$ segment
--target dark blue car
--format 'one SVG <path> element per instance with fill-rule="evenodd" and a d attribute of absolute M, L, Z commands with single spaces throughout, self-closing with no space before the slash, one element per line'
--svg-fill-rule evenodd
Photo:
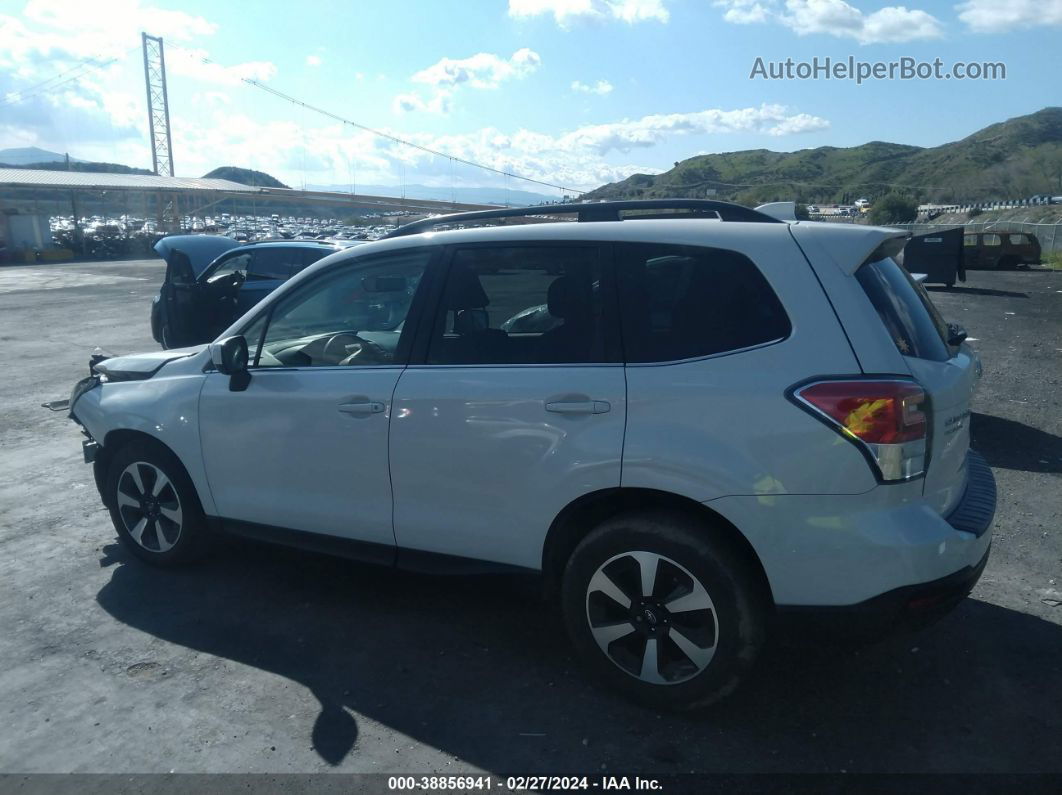
<path fill-rule="evenodd" d="M 165 348 L 183 347 L 211 341 L 237 318 L 294 275 L 312 263 L 347 246 L 323 241 L 290 241 L 262 242 L 242 245 L 228 237 L 213 235 L 178 235 L 160 239 L 154 250 L 167 262 L 166 275 L 158 296 L 153 300 L 151 314 L 152 336 Z"/>

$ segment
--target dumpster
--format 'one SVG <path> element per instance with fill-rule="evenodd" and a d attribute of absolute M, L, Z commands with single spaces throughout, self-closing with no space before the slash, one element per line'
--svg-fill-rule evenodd
<path fill-rule="evenodd" d="M 958 281 L 966 281 L 964 262 L 963 242 L 964 232 L 962 226 L 913 236 L 905 244 L 902 263 L 910 274 L 925 274 L 924 283 L 938 283 L 951 287 Z"/>

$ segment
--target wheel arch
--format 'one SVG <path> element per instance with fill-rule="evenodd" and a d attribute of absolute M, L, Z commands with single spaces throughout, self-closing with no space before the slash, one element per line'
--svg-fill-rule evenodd
<path fill-rule="evenodd" d="M 171 447 L 157 437 L 143 431 L 131 429 L 116 429 L 108 432 L 99 447 L 93 463 L 93 472 L 97 488 L 106 507 L 111 508 L 110 498 L 105 487 L 108 468 L 113 457 L 118 451 L 134 441 L 140 440 L 149 442 L 164 449 L 177 460 L 195 487 L 195 482 L 181 458 Z M 202 494 L 197 495 L 202 503 Z"/>
<path fill-rule="evenodd" d="M 704 504 L 675 493 L 645 488 L 615 488 L 601 490 L 584 495 L 571 502 L 560 512 L 551 525 L 543 546 L 542 570 L 545 593 L 550 599 L 558 593 L 565 565 L 579 542 L 601 522 L 626 511 L 660 510 L 684 514 L 697 520 L 707 533 L 712 533 L 726 541 L 750 567 L 763 589 L 763 594 L 773 606 L 773 596 L 765 570 L 752 545 L 741 531 L 725 517 Z"/>

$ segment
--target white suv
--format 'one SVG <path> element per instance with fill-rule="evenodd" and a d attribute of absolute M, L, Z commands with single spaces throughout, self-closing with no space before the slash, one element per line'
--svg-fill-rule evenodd
<path fill-rule="evenodd" d="M 892 258 L 904 244 L 903 232 L 866 226 L 784 222 L 722 201 L 664 200 L 490 211 L 418 221 L 377 242 L 331 255 L 289 280 L 210 345 L 99 361 L 71 397 L 71 415 L 86 431 L 85 451 L 119 536 L 135 555 L 158 566 L 182 563 L 202 554 L 213 534 L 226 531 L 411 569 L 452 572 L 533 570 L 559 600 L 571 641 L 597 677 L 654 707 L 695 708 L 730 692 L 755 660 L 774 613 L 816 613 L 893 620 L 939 613 L 969 592 L 987 562 L 996 495 L 991 470 L 969 448 L 969 405 L 980 366 L 959 328 L 945 325 L 926 294 Z M 483 226 L 487 221 L 545 214 L 556 222 Z"/>

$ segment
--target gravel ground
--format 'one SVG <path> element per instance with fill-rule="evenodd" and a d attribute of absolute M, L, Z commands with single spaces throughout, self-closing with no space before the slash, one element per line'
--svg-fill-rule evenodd
<path fill-rule="evenodd" d="M 151 570 L 130 559 L 118 545 L 80 455 L 79 432 L 71 422 L 38 407 L 44 400 L 65 397 L 97 344 L 121 353 L 151 348 L 147 307 L 163 273 L 155 261 L 0 268 L 0 331 L 9 375 L 0 382 L 0 654 L 0 770 L 7 772 L 436 772 L 673 774 L 691 772 L 969 772 L 1062 771 L 1062 626 L 1062 410 L 1062 272 L 973 273 L 964 287 L 932 293 L 948 318 L 964 324 L 984 357 L 985 377 L 974 404 L 973 438 L 994 468 L 1000 491 L 993 556 L 975 594 L 932 629 L 857 650 L 834 649 L 792 637 L 774 644 L 745 688 L 707 714 L 677 717 L 644 711 L 588 684 L 569 654 L 558 619 L 512 580 L 413 576 L 234 540 L 203 565 L 174 573 Z"/>

